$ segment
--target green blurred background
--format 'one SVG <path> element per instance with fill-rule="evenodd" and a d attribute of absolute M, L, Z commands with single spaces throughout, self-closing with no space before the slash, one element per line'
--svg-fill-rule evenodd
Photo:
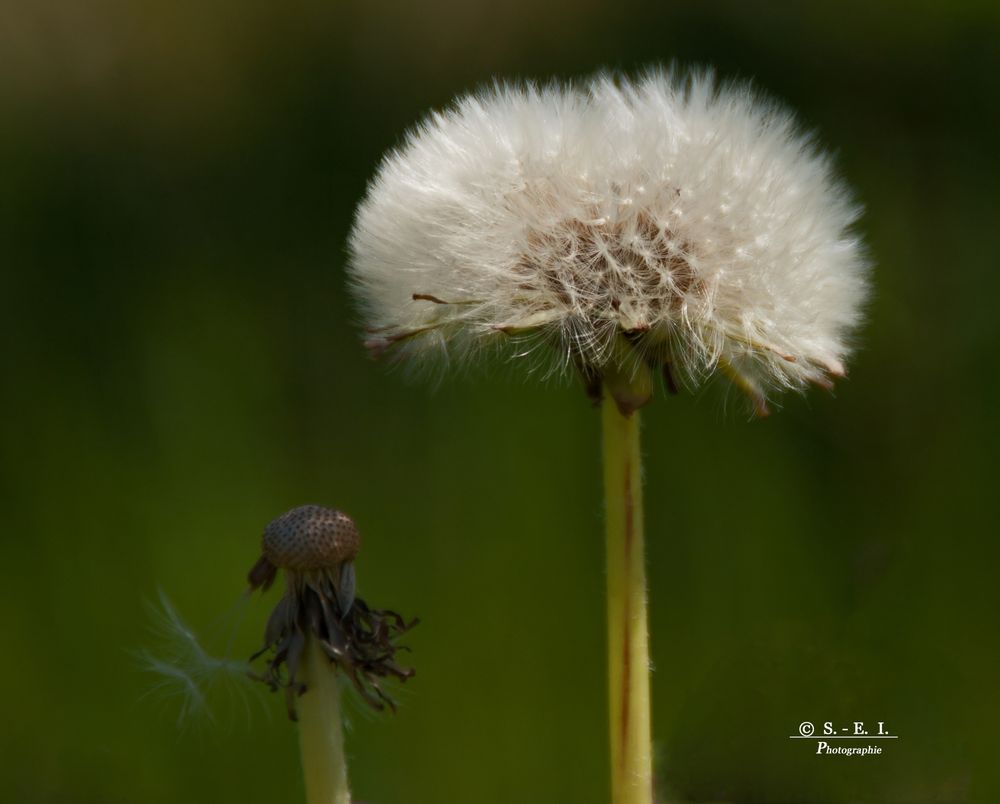
<path fill-rule="evenodd" d="M 4 644 L 0 797 L 19 803 L 300 802 L 296 736 L 276 695 L 251 704 L 252 718 L 217 701 L 216 722 L 175 723 L 179 702 L 152 695 L 134 651 L 155 643 L 143 605 L 162 588 L 212 649 L 223 651 L 229 626 L 244 613 L 232 655 L 254 650 L 274 596 L 239 603 L 264 523 L 295 504 L 316 501 L 348 510 L 362 527 L 361 595 L 424 620 L 409 638 L 419 675 L 403 688 L 399 715 L 373 718 L 352 706 L 351 770 L 357 795 L 367 802 L 600 802 L 606 800 L 603 584 L 598 418 L 575 386 L 530 384 L 510 368 L 450 377 L 438 386 L 367 361 L 342 271 L 351 213 L 380 157 L 423 112 L 493 77 L 577 77 L 603 66 L 631 70 L 655 63 L 714 64 L 725 77 L 752 77 L 816 128 L 868 210 L 862 228 L 876 265 L 874 303 L 850 377 L 835 394 L 787 398 L 779 415 L 754 423 L 722 387 L 654 402 L 645 415 L 655 740 L 665 800 L 693 802 L 997 802 L 998 663 L 994 451 L 997 440 L 997 248 L 1000 16 L 995 2 L 644 3 L 553 0 L 311 3 L 7 0 L 0 5 L 0 310 L 3 323 L 0 614 Z M 810 742 L 787 740 L 801 721 L 883 720 L 900 737 L 878 758 L 815 757 Z"/>

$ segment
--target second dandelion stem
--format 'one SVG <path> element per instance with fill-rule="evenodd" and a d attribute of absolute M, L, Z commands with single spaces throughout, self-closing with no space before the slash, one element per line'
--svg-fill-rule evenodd
<path fill-rule="evenodd" d="M 605 398 L 602 407 L 604 478 L 606 513 L 608 636 L 609 665 L 611 762 L 612 800 L 614 804 L 652 804 L 652 765 L 649 678 L 649 666 L 639 426 L 639 412 L 623 416 L 612 398 Z"/>
<path fill-rule="evenodd" d="M 300 745 L 305 782 L 307 804 L 351 804 L 343 742 L 343 731 L 340 707 L 340 692 L 337 675 L 314 636 L 310 635 L 306 640 L 302 679 L 307 689 L 300 699 L 299 712 Z"/>

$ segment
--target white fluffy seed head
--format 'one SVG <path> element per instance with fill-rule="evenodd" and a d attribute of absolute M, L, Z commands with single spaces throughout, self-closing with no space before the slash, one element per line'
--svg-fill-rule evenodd
<path fill-rule="evenodd" d="M 461 99 L 445 112 L 430 115 L 383 161 L 360 206 L 350 240 L 352 280 L 366 313 L 372 350 L 400 356 L 461 356 L 478 346 L 515 341 L 526 332 L 556 346 L 562 362 L 599 378 L 606 371 L 667 364 L 693 385 L 719 368 L 754 396 L 765 386 L 794 387 L 840 375 L 867 291 L 867 262 L 851 227 L 858 214 L 843 186 L 832 176 L 828 160 L 796 126 L 791 114 L 743 86 L 720 87 L 710 73 L 678 78 L 657 71 L 634 83 L 602 76 L 583 86 L 520 87 L 501 85 Z"/>

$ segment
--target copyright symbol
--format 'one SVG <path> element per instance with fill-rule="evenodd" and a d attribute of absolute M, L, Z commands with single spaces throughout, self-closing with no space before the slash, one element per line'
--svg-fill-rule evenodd
<path fill-rule="evenodd" d="M 811 722 L 806 721 L 799 724 L 799 731 L 800 735 L 808 737 L 814 734 L 815 728 Z"/>

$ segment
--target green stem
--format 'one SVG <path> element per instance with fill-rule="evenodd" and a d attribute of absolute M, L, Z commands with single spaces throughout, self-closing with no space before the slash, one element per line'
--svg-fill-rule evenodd
<path fill-rule="evenodd" d="M 609 394 L 602 405 L 602 414 L 606 516 L 608 632 L 612 801 L 616 804 L 651 804 L 653 799 L 648 646 L 639 427 L 639 414 L 623 415 Z"/>
<path fill-rule="evenodd" d="M 308 636 L 306 642 L 302 664 L 302 680 L 306 686 L 306 691 L 299 700 L 299 733 L 307 804 L 350 804 L 340 707 L 340 691 L 336 671 L 315 641 L 315 637 Z"/>

